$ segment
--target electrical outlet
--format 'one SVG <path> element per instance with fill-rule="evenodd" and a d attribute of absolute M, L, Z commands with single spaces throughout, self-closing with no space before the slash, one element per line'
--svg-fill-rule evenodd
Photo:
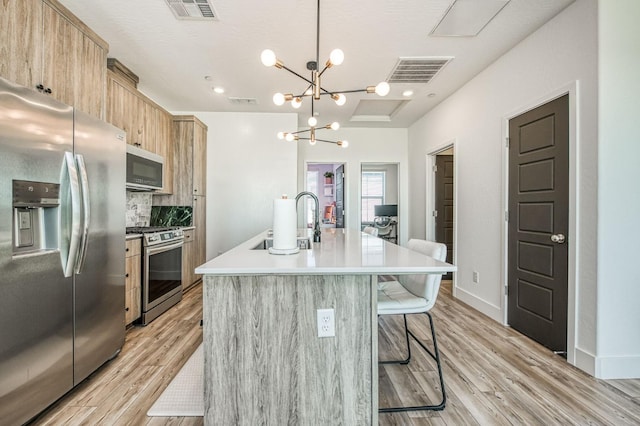
<path fill-rule="evenodd" d="M 479 273 L 476 271 L 474 271 L 473 274 L 473 282 L 475 283 L 479 283 Z"/>
<path fill-rule="evenodd" d="M 317 321 L 318 337 L 335 337 L 335 324 L 334 309 L 317 309 Z"/>

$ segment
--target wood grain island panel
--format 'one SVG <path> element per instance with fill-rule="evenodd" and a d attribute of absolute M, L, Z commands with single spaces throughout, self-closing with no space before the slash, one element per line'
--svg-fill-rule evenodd
<path fill-rule="evenodd" d="M 321 424 L 377 424 L 377 350 L 377 327 L 375 307 L 375 277 L 364 275 L 335 275 L 319 276 L 267 275 L 263 276 L 205 276 L 204 296 L 204 343 L 205 355 L 205 424 L 235 424 L 239 425 L 278 424 L 314 425 Z M 316 309 L 335 308 L 336 337 L 317 338 Z"/>

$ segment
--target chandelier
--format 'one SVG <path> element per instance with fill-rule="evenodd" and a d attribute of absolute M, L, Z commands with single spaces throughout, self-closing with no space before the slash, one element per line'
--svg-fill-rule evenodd
<path fill-rule="evenodd" d="M 344 53 L 339 49 L 334 49 L 331 53 L 322 70 L 319 70 L 320 6 L 320 0 L 317 0 L 317 9 L 316 54 L 315 61 L 308 61 L 305 68 L 312 73 L 309 79 L 287 67 L 276 55 L 271 49 L 264 50 L 261 55 L 261 62 L 268 67 L 274 66 L 278 69 L 283 69 L 303 80 L 307 83 L 305 89 L 297 94 L 293 93 L 276 93 L 273 97 L 274 104 L 281 106 L 289 101 L 294 109 L 300 108 L 304 98 L 311 98 L 311 115 L 307 122 L 310 128 L 293 132 L 278 132 L 278 138 L 290 141 L 299 140 L 308 140 L 311 145 L 315 145 L 317 141 L 332 143 L 344 148 L 348 147 L 348 142 L 344 140 L 334 141 L 316 138 L 316 131 L 324 129 L 338 130 L 340 124 L 335 122 L 318 127 L 315 115 L 314 102 L 320 100 L 323 96 L 331 98 L 339 107 L 346 103 L 346 93 L 364 92 L 381 96 L 386 96 L 390 90 L 389 84 L 385 81 L 381 82 L 375 86 L 368 86 L 363 89 L 332 91 L 321 86 L 321 76 L 330 68 L 341 64 L 344 59 Z"/>

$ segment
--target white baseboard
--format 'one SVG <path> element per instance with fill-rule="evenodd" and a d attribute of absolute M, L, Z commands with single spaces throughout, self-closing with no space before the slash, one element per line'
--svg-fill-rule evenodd
<path fill-rule="evenodd" d="M 581 349 L 577 347 L 575 349 L 575 366 L 590 375 L 595 377 L 596 367 L 596 357 L 592 354 Z"/>
<path fill-rule="evenodd" d="M 602 379 L 636 379 L 640 378 L 640 356 L 607 356 L 603 357 L 596 357 L 595 364 L 595 377 Z"/>
<path fill-rule="evenodd" d="M 503 324 L 503 316 L 500 307 L 494 305 L 459 287 L 454 287 L 453 293 L 455 297 L 501 324 Z"/>

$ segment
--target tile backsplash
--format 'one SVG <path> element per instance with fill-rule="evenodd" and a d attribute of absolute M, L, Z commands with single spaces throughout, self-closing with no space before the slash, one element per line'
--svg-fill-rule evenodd
<path fill-rule="evenodd" d="M 149 226 L 152 206 L 152 193 L 136 192 L 127 191 L 126 204 L 126 227 L 138 227 Z"/>

